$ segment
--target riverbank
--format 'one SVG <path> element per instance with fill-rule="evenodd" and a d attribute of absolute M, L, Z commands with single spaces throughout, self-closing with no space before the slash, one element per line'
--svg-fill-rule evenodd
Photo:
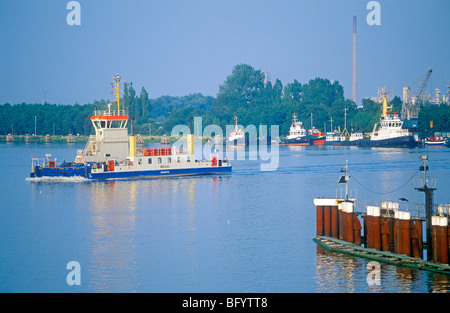
<path fill-rule="evenodd" d="M 32 143 L 30 142 L 45 143 L 85 143 L 89 140 L 89 136 L 79 135 L 69 135 L 65 136 L 61 135 L 53 135 L 55 136 L 45 135 L 46 136 L 40 135 L 35 136 L 33 135 L 0 135 L 0 142 L 25 142 Z M 175 142 L 179 138 L 164 136 L 148 136 L 136 135 L 138 144 L 151 143 L 156 143 L 171 144 Z M 206 142 L 209 138 L 203 138 L 201 142 Z"/>

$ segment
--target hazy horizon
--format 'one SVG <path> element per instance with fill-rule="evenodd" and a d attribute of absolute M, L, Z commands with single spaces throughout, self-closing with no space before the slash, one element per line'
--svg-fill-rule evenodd
<path fill-rule="evenodd" d="M 152 99 L 165 95 L 180 96 L 196 93 L 216 97 L 219 88 L 236 64 L 246 63 L 257 69 L 270 71 L 271 81 L 280 80 L 284 86 L 296 80 L 303 84 L 317 77 L 338 81 L 344 88 L 344 94 L 347 99 L 352 99 L 352 42 L 353 16 L 357 16 L 358 103 L 364 98 L 376 96 L 378 86 L 401 97 L 403 86 L 415 87 L 430 68 L 434 69 L 427 90 L 434 95 L 434 88 L 439 88 L 444 95 L 450 82 L 449 42 L 447 33 L 450 28 L 450 2 L 443 0 L 426 1 L 418 0 L 404 2 L 378 1 L 381 7 L 381 25 L 368 25 L 366 18 L 371 11 L 366 8 L 369 1 L 353 0 L 339 1 L 327 0 L 315 1 L 217 0 L 117 1 L 95 1 L 79 0 L 81 25 L 68 25 L 66 18 L 71 11 L 65 7 L 71 1 L 51 0 L 47 1 L 7 0 L 0 3 L 0 38 L 2 45 L 0 52 L 0 103 L 37 103 L 84 104 L 103 99 L 112 99 L 110 82 L 115 74 L 119 74 L 138 91 L 144 86 Z"/>

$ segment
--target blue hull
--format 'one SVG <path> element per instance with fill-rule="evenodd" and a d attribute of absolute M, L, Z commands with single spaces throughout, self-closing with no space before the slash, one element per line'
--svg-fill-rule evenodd
<path fill-rule="evenodd" d="M 139 171 L 121 172 L 109 171 L 101 173 L 92 173 L 89 166 L 76 167 L 54 168 L 43 168 L 36 166 L 30 176 L 31 177 L 84 177 L 90 179 L 107 179 L 124 178 L 147 177 L 172 176 L 191 175 L 202 175 L 222 173 L 227 173 L 232 171 L 232 166 L 219 166 L 199 168 L 169 169 L 157 170 Z"/>
<path fill-rule="evenodd" d="M 278 144 L 283 145 L 308 145 L 308 139 L 305 135 L 305 137 L 301 137 L 293 139 L 287 139 L 283 140 Z"/>
<path fill-rule="evenodd" d="M 30 177 L 72 177 L 77 176 L 84 177 L 88 177 L 90 172 L 90 168 L 86 166 L 78 167 L 56 167 L 52 168 L 35 166 L 33 171 L 30 175 Z"/>
<path fill-rule="evenodd" d="M 194 175 L 202 175 L 222 173 L 232 172 L 232 166 L 224 166 L 222 167 L 193 168 L 191 169 L 188 168 L 184 169 L 175 169 L 153 170 L 143 171 L 121 172 L 116 172 L 90 173 L 88 176 L 89 179 L 107 179 L 124 178 L 147 177 L 171 176 Z"/>
<path fill-rule="evenodd" d="M 401 137 L 396 138 L 381 140 L 373 140 L 361 141 L 361 142 L 360 146 L 364 146 L 368 144 L 371 147 L 417 147 L 419 143 L 415 140 L 414 136 L 403 136 Z"/>

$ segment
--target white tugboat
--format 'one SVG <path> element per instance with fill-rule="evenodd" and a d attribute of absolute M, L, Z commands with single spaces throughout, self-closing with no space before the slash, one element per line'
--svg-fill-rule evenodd
<path fill-rule="evenodd" d="M 385 92 L 383 98 L 382 115 L 380 121 L 380 125 L 377 130 L 377 124 L 374 125 L 374 129 L 370 137 L 369 141 L 369 145 L 373 147 L 413 147 L 417 146 L 417 142 L 413 134 L 408 130 L 402 128 L 404 122 L 394 113 L 388 113 L 387 98 L 386 94 Z"/>
<path fill-rule="evenodd" d="M 280 144 L 289 145 L 308 145 L 308 138 L 306 129 L 302 126 L 302 122 L 298 121 L 296 114 L 294 112 L 291 126 L 289 130 L 289 135 L 287 135 L 285 139 L 280 142 Z"/>

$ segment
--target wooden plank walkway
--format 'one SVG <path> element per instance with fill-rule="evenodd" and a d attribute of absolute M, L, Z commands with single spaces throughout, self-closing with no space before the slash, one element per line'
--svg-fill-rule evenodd
<path fill-rule="evenodd" d="M 320 236 L 313 239 L 318 245 L 331 252 L 335 252 L 368 259 L 384 263 L 424 270 L 434 272 L 450 275 L 450 265 L 440 264 L 424 260 L 420 258 L 411 257 L 404 255 L 372 249 L 362 247 L 348 242 L 333 238 L 324 236 Z"/>

